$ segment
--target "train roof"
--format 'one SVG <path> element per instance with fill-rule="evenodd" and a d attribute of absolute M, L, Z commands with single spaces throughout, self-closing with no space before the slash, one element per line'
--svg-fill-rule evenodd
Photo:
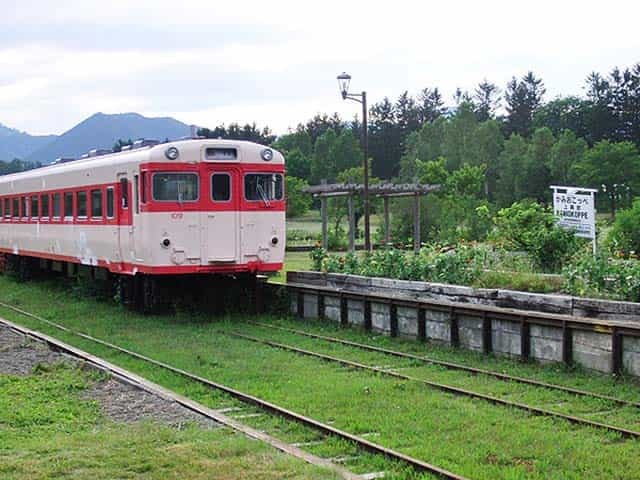
<path fill-rule="evenodd" d="M 161 162 L 198 162 L 202 161 L 228 163 L 255 163 L 265 149 L 272 150 L 273 156 L 269 163 L 284 164 L 284 158 L 281 153 L 269 147 L 252 142 L 239 140 L 211 139 L 185 139 L 133 149 L 61 162 L 26 171 L 0 176 L 0 183 L 36 178 L 44 175 L 78 171 L 100 167 L 123 165 L 134 163 Z M 237 158 L 232 160 L 205 160 L 206 149 L 224 149 L 237 149 Z M 168 159 L 164 152 L 173 147 L 177 148 L 179 155 L 175 160 Z"/>

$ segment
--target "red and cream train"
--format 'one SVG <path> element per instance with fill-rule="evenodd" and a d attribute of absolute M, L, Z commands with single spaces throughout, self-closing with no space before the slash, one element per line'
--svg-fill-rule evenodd
<path fill-rule="evenodd" d="M 160 144 L 142 144 L 118 153 L 94 151 L 84 158 L 0 177 L 0 251 L 9 260 L 20 263 L 42 259 L 62 265 L 84 265 L 100 268 L 130 281 L 145 292 L 154 289 L 154 279 L 172 276 L 274 272 L 283 266 L 285 239 L 284 158 L 278 151 L 251 142 L 207 139 L 190 139 Z"/>

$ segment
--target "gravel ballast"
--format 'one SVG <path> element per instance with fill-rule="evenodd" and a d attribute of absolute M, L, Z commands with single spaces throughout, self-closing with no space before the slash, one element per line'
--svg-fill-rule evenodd
<path fill-rule="evenodd" d="M 110 377 L 94 383 L 80 395 L 80 399 L 98 402 L 104 414 L 114 422 L 157 421 L 178 428 L 194 423 L 203 428 L 215 428 L 221 426 L 217 422 L 196 413 L 174 402 L 121 382 Z M 81 362 L 74 358 L 51 350 L 44 344 L 26 337 L 0 325 L 0 375 L 17 375 L 22 376 L 31 375 L 38 364 L 51 364 L 63 362 L 78 366 Z"/>

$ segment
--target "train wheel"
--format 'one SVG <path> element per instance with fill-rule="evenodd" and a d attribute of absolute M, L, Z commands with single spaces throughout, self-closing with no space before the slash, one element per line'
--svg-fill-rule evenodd
<path fill-rule="evenodd" d="M 31 258 L 22 256 L 18 257 L 18 261 L 17 278 L 18 282 L 26 282 L 30 280 L 33 276 L 33 262 Z"/>
<path fill-rule="evenodd" d="M 128 307 L 132 306 L 135 302 L 134 292 L 133 277 L 123 275 L 119 275 L 116 281 L 117 282 L 116 286 L 117 298 L 120 304 L 124 306 Z"/>
<path fill-rule="evenodd" d="M 152 313 L 158 310 L 160 305 L 160 300 L 158 280 L 154 277 L 146 275 L 136 275 L 134 279 L 135 301 L 136 309 L 143 313 Z"/>

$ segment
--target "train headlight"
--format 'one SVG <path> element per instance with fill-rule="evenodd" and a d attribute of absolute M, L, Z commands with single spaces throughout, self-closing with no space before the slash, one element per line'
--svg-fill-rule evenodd
<path fill-rule="evenodd" d="M 278 239 L 275 235 L 271 240 L 272 245 L 277 245 L 279 240 Z"/>
<path fill-rule="evenodd" d="M 266 148 L 261 151 L 261 156 L 264 161 L 271 161 L 273 158 L 273 152 L 271 149 L 267 148 Z"/>
<path fill-rule="evenodd" d="M 161 243 L 161 244 L 164 248 L 168 248 L 170 246 L 171 242 L 169 238 L 164 238 Z"/>
<path fill-rule="evenodd" d="M 165 156 L 170 160 L 176 160 L 179 156 L 179 150 L 174 146 L 167 148 L 165 152 Z"/>

